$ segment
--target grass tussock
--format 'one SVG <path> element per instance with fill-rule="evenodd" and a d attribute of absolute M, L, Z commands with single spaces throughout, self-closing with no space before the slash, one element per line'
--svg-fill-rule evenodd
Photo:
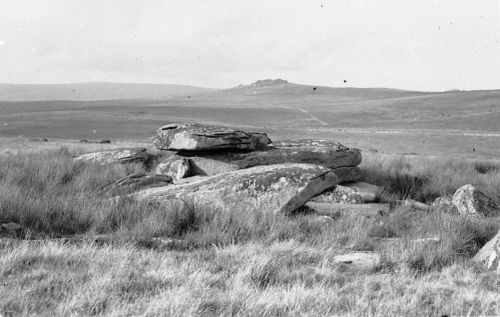
<path fill-rule="evenodd" d="M 450 196 L 460 187 L 466 184 L 471 184 L 477 186 L 499 202 L 500 184 L 500 161 L 471 159 L 457 159 L 438 157 L 412 156 L 366 153 L 360 166 L 363 172 L 364 180 L 370 183 L 383 186 L 383 190 L 379 193 L 379 200 L 388 201 L 408 198 L 427 203 L 431 202 L 436 198 L 442 196 Z"/>
<path fill-rule="evenodd" d="M 205 249 L 189 252 L 154 252 L 125 245 L 118 247 L 98 247 L 91 245 L 74 246 L 48 242 L 38 245 L 23 244 L 16 248 L 4 249 L 0 262 L 0 272 L 3 282 L 0 286 L 0 312 L 5 315 L 135 315 L 154 316 L 168 313 L 175 316 L 198 315 L 276 316 L 297 315 L 406 316 L 439 315 L 497 315 L 500 311 L 498 300 L 500 277 L 494 273 L 480 272 L 462 263 L 449 266 L 442 270 L 423 275 L 415 274 L 402 267 L 399 273 L 379 273 L 350 275 L 340 271 L 332 259 L 336 251 L 332 248 L 320 249 L 308 247 L 293 241 L 273 243 L 264 248 L 261 244 L 230 245 L 220 248 Z"/>

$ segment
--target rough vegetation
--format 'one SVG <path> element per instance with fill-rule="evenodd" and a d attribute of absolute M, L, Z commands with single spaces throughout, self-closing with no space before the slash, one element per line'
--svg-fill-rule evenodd
<path fill-rule="evenodd" d="M 438 208 L 428 212 L 412 212 L 404 206 L 388 214 L 372 217 L 345 214 L 324 219 L 307 210 L 294 214 L 227 213 L 223 215 L 213 210 L 198 210 L 188 203 L 156 206 L 124 198 L 116 205 L 108 198 L 114 195 L 103 189 L 130 174 L 153 173 L 138 163 L 103 165 L 99 163 L 73 161 L 73 153 L 63 148 L 58 151 L 0 156 L 0 224 L 19 224 L 20 230 L 2 229 L 0 268 L 0 314 L 5 315 L 160 315 L 168 312 L 172 315 L 410 315 L 500 315 L 498 297 L 500 278 L 495 273 L 485 271 L 470 261 L 480 248 L 497 233 L 500 223 L 497 218 L 473 218 L 449 213 Z M 489 192 L 498 191 L 499 170 L 496 162 L 462 161 L 370 154 L 361 165 L 365 180 L 384 187 L 377 200 L 412 198 L 429 204 L 438 196 L 449 196 L 464 183 L 471 183 Z M 350 272 L 334 258 L 353 251 L 374 252 L 382 259 L 378 265 L 365 272 Z"/>
<path fill-rule="evenodd" d="M 160 315 L 290 315 L 374 315 L 499 314 L 496 240 L 488 243 L 499 231 L 500 220 L 497 216 L 499 169 L 496 162 L 447 160 L 423 157 L 368 154 L 361 162 L 361 152 L 336 142 L 308 140 L 271 143 L 266 134 L 197 125 L 171 125 L 156 134 L 161 140 L 160 151 L 141 148 L 121 148 L 83 154 L 62 147 L 58 150 L 10 153 L 0 156 L 0 315 Z M 254 146 L 256 141 L 260 145 L 241 153 L 241 147 Z M 174 151 L 161 151 L 175 142 Z"/>

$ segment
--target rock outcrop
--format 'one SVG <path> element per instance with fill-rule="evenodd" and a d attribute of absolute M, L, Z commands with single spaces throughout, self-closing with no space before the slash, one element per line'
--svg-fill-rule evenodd
<path fill-rule="evenodd" d="M 225 173 L 210 177 L 205 177 L 193 182 L 144 190 L 133 194 L 133 197 L 155 203 L 165 202 L 177 199 L 192 203 L 198 208 L 209 208 L 226 212 L 241 212 L 246 213 L 257 212 L 268 213 L 291 212 L 303 205 L 311 198 L 326 190 L 335 186 L 338 180 L 335 174 L 329 169 L 318 165 L 306 164 L 279 164 L 268 166 L 261 166 Z"/>
<path fill-rule="evenodd" d="M 495 237 L 490 240 L 487 244 L 482 247 L 473 259 L 473 261 L 486 269 L 486 270 L 495 272 L 500 274 L 500 230 Z"/>
<path fill-rule="evenodd" d="M 312 198 L 311 201 L 316 202 L 336 203 L 353 204 L 361 204 L 362 200 L 358 189 L 354 188 L 344 187 L 346 186 L 337 185 L 334 189 L 325 192 L 317 196 Z"/>
<path fill-rule="evenodd" d="M 103 164 L 118 163 L 127 163 L 139 161 L 144 161 L 147 157 L 146 148 L 142 147 L 136 148 L 123 148 L 112 150 L 102 151 L 89 153 L 81 155 L 73 159 L 76 161 L 91 162 L 95 162 Z"/>
<path fill-rule="evenodd" d="M 191 164 L 189 159 L 175 155 L 170 157 L 158 164 L 156 168 L 156 175 L 166 175 L 171 177 L 176 180 L 179 180 L 191 176 L 192 174 Z"/>
<path fill-rule="evenodd" d="M 256 163 L 254 161 L 250 164 L 246 157 L 262 154 L 258 152 L 253 155 L 249 153 L 229 153 L 207 154 L 203 157 L 198 156 L 188 157 L 191 163 L 192 175 L 206 175 L 210 176 L 241 169 L 255 166 L 276 164 L 289 163 L 296 163 L 292 156 L 287 158 L 284 155 L 282 160 L 276 160 L 272 163 L 263 159 L 259 162 L 262 164 L 252 165 Z M 361 170 L 357 167 L 340 167 L 331 169 L 337 176 L 340 183 L 352 182 L 358 180 L 362 177 Z M 184 153 L 184 155 L 190 155 L 185 153 Z M 268 155 L 269 153 L 263 154 Z"/>
<path fill-rule="evenodd" d="M 182 151 L 177 154 L 190 158 L 197 175 L 215 175 L 221 172 L 228 172 L 233 170 L 242 169 L 258 166 L 288 163 L 304 163 L 321 165 L 330 168 L 338 177 L 340 182 L 344 182 L 355 181 L 361 177 L 361 172 L 356 166 L 360 164 L 361 160 L 361 152 L 357 149 L 350 149 L 337 142 L 327 141 L 302 140 L 295 142 L 277 142 L 267 148 L 251 152 L 236 152 L 232 151 L 222 152 L 216 152 L 210 151 L 200 152 Z"/>
<path fill-rule="evenodd" d="M 261 87 L 274 86 L 279 85 L 288 84 L 288 82 L 287 80 L 279 79 L 266 79 L 262 80 L 259 80 L 249 85 L 252 87 Z"/>
<path fill-rule="evenodd" d="M 272 142 L 265 133 L 255 132 L 248 132 L 222 127 L 211 126 L 196 124 L 170 124 L 159 128 L 153 140 L 153 144 L 159 149 L 164 150 L 210 151 L 217 150 L 255 150 L 264 148 Z"/>
<path fill-rule="evenodd" d="M 459 214 L 465 215 L 486 216 L 498 216 L 500 213 L 500 208 L 496 202 L 490 197 L 474 186 L 469 184 L 459 187 L 452 197 L 452 203 L 457 209 Z"/>

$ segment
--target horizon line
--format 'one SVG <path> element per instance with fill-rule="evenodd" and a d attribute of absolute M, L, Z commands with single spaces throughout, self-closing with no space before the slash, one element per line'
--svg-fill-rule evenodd
<path fill-rule="evenodd" d="M 41 85 L 46 86 L 69 85 L 96 84 L 113 84 L 134 85 L 177 86 L 181 86 L 213 90 L 224 90 L 236 88 L 243 86 L 249 86 L 263 79 L 260 79 L 248 84 L 238 84 L 232 87 L 218 88 L 178 83 L 131 82 L 111 81 L 93 81 L 71 82 L 43 83 L 29 83 L 7 82 L 0 82 L 0 85 L 23 86 L 32 86 Z M 463 92 L 486 91 L 498 91 L 500 88 L 488 89 L 478 89 L 466 90 L 459 88 L 454 88 L 438 90 L 417 90 L 401 88 L 377 86 L 364 87 L 352 86 L 333 86 L 297 83 L 289 82 L 285 80 L 287 84 L 306 86 L 312 86 L 339 89 L 379 89 L 396 90 L 414 92 L 431 93 L 454 92 Z M 275 80 L 280 78 L 272 79 L 270 80 Z M 268 80 L 268 78 L 262 80 Z"/>

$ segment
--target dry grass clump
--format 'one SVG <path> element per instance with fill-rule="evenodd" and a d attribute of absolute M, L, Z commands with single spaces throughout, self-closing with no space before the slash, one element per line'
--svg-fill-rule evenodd
<path fill-rule="evenodd" d="M 50 242 L 35 244 L 23 243 L 16 247 L 4 249 L 0 262 L 0 275 L 3 282 L 0 286 L 0 312 L 4 315 L 133 315 L 155 316 L 167 314 L 176 316 L 203 315 L 271 316 L 302 315 L 314 316 L 323 315 L 417 316 L 440 315 L 498 315 L 500 311 L 498 297 L 500 277 L 492 273 L 483 273 L 463 263 L 456 264 L 424 275 L 416 274 L 402 266 L 390 272 L 379 272 L 353 275 L 342 271 L 331 259 L 338 251 L 332 248 L 312 248 L 294 241 L 265 244 L 253 243 L 183 252 L 172 251 L 158 252 L 136 248 L 132 245 L 98 247 L 91 244 L 73 246 Z"/>
<path fill-rule="evenodd" d="M 362 170 L 365 181 L 385 187 L 379 198 L 384 201 L 409 198 L 428 203 L 440 196 L 450 196 L 460 187 L 466 184 L 471 184 L 477 186 L 500 202 L 498 195 L 500 191 L 500 161 L 492 160 L 464 159 L 458 159 L 438 157 L 414 156 L 387 154 L 380 154 L 366 153 L 360 166 Z"/>
<path fill-rule="evenodd" d="M 438 210 L 425 214 L 410 214 L 402 210 L 390 216 L 388 221 L 378 227 L 386 227 L 385 230 L 396 233 L 393 237 L 402 238 L 400 242 L 379 249 L 384 258 L 385 264 L 404 263 L 407 268 L 417 274 L 423 274 L 440 270 L 448 266 L 459 263 L 465 263 L 476 254 L 483 245 L 496 235 L 500 227 L 500 218 L 474 218 L 463 216 L 451 215 Z M 415 242 L 415 240 L 429 238 L 435 238 L 434 240 Z M 375 232 L 385 232 L 376 227 Z"/>

